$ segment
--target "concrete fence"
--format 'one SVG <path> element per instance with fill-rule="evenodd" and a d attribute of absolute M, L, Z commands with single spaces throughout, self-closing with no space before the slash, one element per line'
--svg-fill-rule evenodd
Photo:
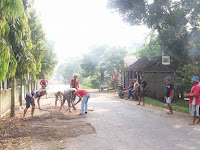
<path fill-rule="evenodd" d="M 0 107 L 1 111 L 0 116 L 2 117 L 3 116 L 10 111 L 11 103 L 11 89 L 7 89 L 2 91 L 1 92 L 0 96 L 1 100 L 0 98 L 1 102 L 1 106 Z"/>
<path fill-rule="evenodd" d="M 8 89 L 0 91 L 0 117 L 2 117 L 8 113 L 10 112 L 11 104 L 11 88 Z M 19 86 L 17 87 L 15 87 L 15 106 L 20 105 L 20 101 L 21 87 Z M 22 100 L 24 100 L 25 99 L 26 87 L 27 86 L 23 86 L 22 89 Z"/>

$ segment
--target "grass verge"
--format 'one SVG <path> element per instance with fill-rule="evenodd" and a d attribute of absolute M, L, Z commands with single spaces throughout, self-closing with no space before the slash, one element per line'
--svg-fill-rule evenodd
<path fill-rule="evenodd" d="M 79 86 L 81 87 L 79 88 L 88 90 L 93 91 L 98 91 L 99 89 L 92 88 L 88 86 L 82 85 Z"/>
<path fill-rule="evenodd" d="M 189 108 L 188 103 L 190 102 L 186 101 L 181 100 L 174 102 L 172 100 L 172 106 L 173 110 L 179 111 L 182 112 L 187 113 L 189 112 Z M 159 107 L 168 108 L 167 104 L 163 102 L 150 98 L 146 97 L 145 99 L 145 103 L 155 106 Z"/>

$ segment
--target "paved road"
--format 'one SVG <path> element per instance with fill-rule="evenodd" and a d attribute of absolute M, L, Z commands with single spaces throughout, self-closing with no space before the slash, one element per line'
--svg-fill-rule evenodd
<path fill-rule="evenodd" d="M 91 124 L 94 129 L 95 129 L 95 133 L 84 135 L 79 136 L 75 138 L 68 139 L 66 144 L 67 146 L 66 150 L 137 150 L 180 150 L 195 150 L 200 148 L 200 125 L 192 126 L 188 126 L 187 124 L 191 118 L 181 118 L 178 120 L 176 114 L 171 117 L 164 114 L 163 109 L 147 106 L 136 106 L 136 104 L 132 102 L 124 103 L 124 101 L 118 100 L 113 94 L 99 93 L 93 93 L 91 98 L 89 102 L 89 107 L 95 111 L 87 113 L 87 116 L 80 117 L 80 121 L 83 120 Z M 186 114 L 180 117 L 186 116 L 187 117 L 189 116 Z M 78 129 L 78 123 L 77 126 Z"/>

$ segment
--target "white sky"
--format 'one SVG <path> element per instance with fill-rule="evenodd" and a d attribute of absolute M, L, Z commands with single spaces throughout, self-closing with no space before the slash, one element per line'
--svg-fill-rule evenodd
<path fill-rule="evenodd" d="M 56 44 L 55 46 L 56 52 L 59 58 L 63 60 L 69 57 L 74 57 L 79 56 L 83 53 L 88 51 L 88 46 L 96 44 L 107 44 L 115 46 L 129 46 L 136 42 L 142 42 L 147 34 L 149 30 L 146 28 L 141 26 L 139 27 L 131 27 L 127 24 L 122 21 L 120 17 L 117 13 L 112 13 L 106 8 L 107 0 L 35 0 L 35 4 L 38 13 L 40 17 L 48 39 L 50 40 L 54 40 Z"/>

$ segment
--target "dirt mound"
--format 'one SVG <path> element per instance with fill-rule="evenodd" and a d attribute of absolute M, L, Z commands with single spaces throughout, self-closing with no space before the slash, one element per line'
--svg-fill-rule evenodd
<path fill-rule="evenodd" d="M 29 117 L 25 120 L 20 119 L 16 119 L 9 122 L 4 123 L 3 122 L 1 127 L 6 130 L 6 134 L 0 136 L 0 143 L 3 149 L 10 148 L 8 145 L 3 145 L 3 143 L 8 143 L 9 140 L 11 144 L 11 145 L 16 147 L 14 148 L 19 149 L 26 147 L 30 147 L 32 140 L 37 141 L 42 143 L 49 142 L 53 141 L 52 142 L 65 140 L 68 138 L 74 138 L 78 136 L 83 135 L 95 133 L 95 129 L 88 123 L 81 118 L 85 118 L 85 116 L 77 116 L 78 113 L 80 113 L 79 111 L 70 113 L 64 110 L 60 112 L 56 109 L 53 107 L 49 106 L 39 112 L 37 109 L 36 114 L 34 118 L 29 118 Z M 18 147 L 17 147 L 13 144 L 18 143 Z"/>

